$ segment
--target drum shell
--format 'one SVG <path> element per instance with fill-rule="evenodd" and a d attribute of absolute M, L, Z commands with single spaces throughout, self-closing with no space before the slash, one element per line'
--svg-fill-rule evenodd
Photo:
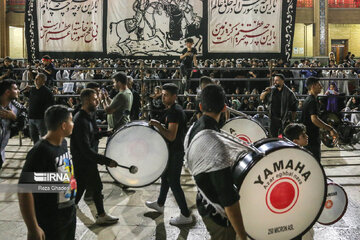
<path fill-rule="evenodd" d="M 323 225 L 332 225 L 339 221 L 344 215 L 346 212 L 348 204 L 348 199 L 347 194 L 344 188 L 340 185 L 336 183 L 329 179 L 327 184 L 329 189 L 329 185 L 330 186 L 337 187 L 339 192 L 339 190 L 342 191 L 344 194 L 345 202 L 344 207 L 340 215 L 336 216 L 336 218 L 331 221 L 326 222 L 321 220 L 322 216 L 322 213 L 320 216 L 318 220 L 318 224 L 319 223 Z M 329 197 L 327 197 L 326 200 L 327 203 Z M 324 210 L 322 211 L 325 211 L 325 206 L 324 204 Z M 327 194 L 329 194 L 329 190 L 328 190 Z"/>
<path fill-rule="evenodd" d="M 249 116 L 248 118 L 246 117 L 240 116 L 238 117 L 232 118 L 226 121 L 226 122 L 222 127 L 221 129 L 226 132 L 244 141 L 249 143 L 253 143 L 262 139 L 270 137 L 266 129 L 257 121 Z M 246 127 L 242 122 L 249 121 L 250 125 Z M 232 134 L 231 129 L 235 130 Z M 238 127 L 245 128 L 243 129 L 239 129 Z M 254 128 L 256 128 L 255 133 L 254 132 Z M 253 129 L 250 132 L 249 129 Z"/>
<path fill-rule="evenodd" d="M 264 225 L 260 224 L 257 228 L 258 223 L 252 223 L 257 221 L 256 218 L 260 222 L 266 222 L 267 227 L 264 227 L 261 231 L 269 230 L 269 225 L 273 226 L 272 221 L 276 222 L 277 214 L 271 213 L 269 206 L 266 207 L 267 203 L 260 201 L 262 206 L 259 206 L 259 202 L 254 202 L 250 201 L 255 197 L 248 197 L 251 195 L 261 199 L 265 196 L 265 191 L 267 200 L 268 193 L 270 197 L 272 193 L 269 189 L 274 189 L 272 185 L 277 186 L 277 179 L 262 192 L 264 193 L 256 194 L 241 189 L 246 181 L 247 184 L 245 189 L 258 189 L 258 185 L 250 185 L 255 178 L 253 178 L 254 172 L 250 173 L 253 168 L 257 169 L 265 163 L 261 162 L 264 157 L 264 161 L 271 160 L 265 156 L 279 154 L 283 152 L 275 153 L 279 150 L 290 151 L 286 149 L 297 149 L 306 153 L 307 158 L 313 158 L 310 153 L 293 143 L 285 140 L 275 139 L 264 139 L 255 143 L 254 146 L 259 150 L 265 154 L 263 155 L 255 151 L 249 153 L 241 159 L 238 159 L 232 170 L 234 185 L 239 189 L 240 195 L 240 205 L 242 212 L 244 221 L 245 229 L 248 233 L 250 238 L 259 240 L 268 238 L 261 234 L 262 238 L 256 233 Z M 295 213 L 301 209 L 306 199 L 310 199 L 309 195 L 305 195 L 301 192 L 310 186 L 309 184 L 299 185 L 298 193 L 302 193 L 299 195 L 306 196 L 305 200 L 300 197 L 298 205 L 296 200 L 294 204 L 290 206 L 289 210 L 283 213 L 278 213 L 279 217 L 279 222 L 283 222 L 284 217 L 289 217 L 287 221 L 290 223 L 294 223 L 298 230 L 291 239 L 305 234 L 316 222 L 320 215 L 325 202 L 326 192 L 325 172 L 319 163 L 319 168 L 315 169 L 317 173 L 322 173 L 320 177 L 324 182 L 319 182 L 318 186 L 322 186 L 320 191 L 322 195 L 317 195 L 316 202 L 313 207 L 308 207 L 303 211 L 306 212 L 312 211 L 314 213 L 301 223 L 297 222 Z M 249 202 L 260 209 L 256 214 L 251 215 L 250 211 L 244 202 Z M 271 235 L 272 239 L 280 240 L 289 238 Z M 294 159 L 294 162 L 300 162 L 300 158 L 298 159 Z M 314 158 L 312 164 L 318 164 Z M 283 181 L 280 176 L 279 182 Z M 249 179 L 252 179 L 249 186 Z M 308 188 L 306 193 L 309 194 Z M 250 221 L 246 219 L 254 219 Z M 259 163 L 259 166 L 255 165 Z M 258 172 L 254 170 L 256 174 Z"/>
<path fill-rule="evenodd" d="M 259 160 L 264 156 L 254 151 L 252 151 L 243 158 L 237 160 L 236 164 L 233 166 L 232 171 L 233 175 L 233 179 L 235 186 L 239 189 L 248 172 Z M 252 145 L 255 147 L 266 155 L 270 154 L 271 152 L 275 151 L 280 148 L 291 148 L 298 147 L 294 143 L 287 141 L 281 141 L 277 138 L 270 138 L 266 139 L 263 139 L 256 142 Z M 270 144 L 272 147 L 270 150 L 268 147 Z"/>
<path fill-rule="evenodd" d="M 147 183 L 139 185 L 128 184 L 124 182 L 119 181 L 111 172 L 113 168 L 106 167 L 108 172 L 110 175 L 115 181 L 120 183 L 126 186 L 136 188 L 144 187 L 152 184 L 157 181 L 166 170 L 167 168 L 169 153 L 168 146 L 164 138 L 156 131 L 154 127 L 150 127 L 147 122 L 143 121 L 134 121 L 127 124 L 121 128 L 116 131 L 111 137 L 109 137 L 105 151 L 105 156 L 107 156 L 111 158 L 108 154 L 108 147 L 110 144 L 112 139 L 116 137 L 116 135 L 122 131 L 131 129 L 133 127 L 144 127 L 144 129 L 151 129 L 156 135 L 157 140 L 162 142 L 159 143 L 163 146 L 165 152 L 163 157 L 161 158 L 166 159 L 165 165 L 160 166 L 163 171 L 153 178 L 153 180 L 147 182 Z M 138 172 L 134 174 L 129 173 L 129 169 L 124 169 L 120 167 L 116 167 L 120 171 L 124 171 L 121 173 L 128 175 L 130 179 L 131 178 L 140 175 L 143 170 L 143 166 L 139 166 L 135 163 L 127 163 L 125 164 L 121 162 L 121 158 L 118 162 L 117 160 L 118 159 L 112 159 L 116 161 L 121 165 L 124 165 L 128 167 L 132 165 L 134 165 L 138 168 Z"/>

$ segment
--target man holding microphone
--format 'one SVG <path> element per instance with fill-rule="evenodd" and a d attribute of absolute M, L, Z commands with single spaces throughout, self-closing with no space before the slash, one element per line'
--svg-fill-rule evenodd
<path fill-rule="evenodd" d="M 291 121 L 292 122 L 295 120 L 298 101 L 295 95 L 285 84 L 285 78 L 283 74 L 275 74 L 273 79 L 274 85 L 265 89 L 260 96 L 261 101 L 267 99 L 269 104 L 270 126 L 270 132 L 272 137 L 277 138 L 282 131 L 286 126 L 287 122 Z M 291 117 L 288 116 L 291 111 Z"/>

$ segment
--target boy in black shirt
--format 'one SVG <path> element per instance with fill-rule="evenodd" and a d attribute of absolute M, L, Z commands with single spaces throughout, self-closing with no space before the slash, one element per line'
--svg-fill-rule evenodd
<path fill-rule="evenodd" d="M 285 128 L 284 133 L 285 137 L 296 144 L 302 147 L 306 147 L 308 144 L 308 136 L 306 132 L 306 126 L 302 124 L 295 123 L 291 123 Z M 307 233 L 302 236 L 299 236 L 294 239 L 295 240 L 309 239 L 307 237 L 313 235 L 313 229 L 310 229 Z"/>
<path fill-rule="evenodd" d="M 307 134 L 309 137 L 309 142 L 307 148 L 314 156 L 320 163 L 321 159 L 321 147 L 320 132 L 320 128 L 324 129 L 330 132 L 330 135 L 334 138 L 334 142 L 338 138 L 338 134 L 335 129 L 331 126 L 323 122 L 319 117 L 319 108 L 317 98 L 318 94 L 322 91 L 322 86 L 318 78 L 313 77 L 309 77 L 306 82 L 307 87 L 309 90 L 309 95 L 304 102 L 302 112 L 301 118 L 301 122 L 305 125 L 307 130 Z"/>
<path fill-rule="evenodd" d="M 180 57 L 181 62 L 180 69 L 182 77 L 182 82 L 184 85 L 184 93 L 188 95 L 189 90 L 191 87 L 191 83 L 190 78 L 193 66 L 197 67 L 197 58 L 196 60 L 197 51 L 196 49 L 192 47 L 194 43 L 193 39 L 192 38 L 188 38 L 185 42 L 187 47 L 183 49 L 182 54 Z"/>
<path fill-rule="evenodd" d="M 225 143 L 213 135 L 220 131 L 219 124 L 221 113 L 226 111 L 225 98 L 225 93 L 221 86 L 211 84 L 207 86 L 202 90 L 200 108 L 203 114 L 201 118 L 194 124 L 188 132 L 185 140 L 186 156 L 189 167 L 194 177 L 197 187 L 199 191 L 196 199 L 198 210 L 211 236 L 211 239 L 218 239 L 235 240 L 237 235 L 243 240 L 247 239 L 246 233 L 244 227 L 239 202 L 239 193 L 234 187 L 232 176 L 229 152 L 226 151 Z M 210 152 L 210 156 L 204 156 L 204 147 L 211 151 L 215 146 L 220 146 L 222 153 L 216 152 Z M 196 138 L 198 134 L 204 134 L 200 140 L 196 142 L 196 145 L 190 147 L 192 140 Z M 214 131 L 207 132 L 209 129 Z"/>
<path fill-rule="evenodd" d="M 181 212 L 179 216 L 171 219 L 169 224 L 176 225 L 189 224 L 193 221 L 186 202 L 185 196 L 180 184 L 180 179 L 183 162 L 184 152 L 184 148 L 183 144 L 186 130 L 186 116 L 181 106 L 176 103 L 178 88 L 175 84 L 171 83 L 163 85 L 162 95 L 162 100 L 167 109 L 165 113 L 165 127 L 162 126 L 161 123 L 156 120 L 150 120 L 149 124 L 158 128 L 161 135 L 168 141 L 169 153 L 169 158 L 167 170 L 164 173 L 161 178 L 161 187 L 159 196 L 157 201 L 152 202 L 146 201 L 146 206 L 155 210 L 161 213 L 164 211 L 164 206 L 169 188 L 171 189 L 178 205 L 179 205 Z"/>
<path fill-rule="evenodd" d="M 51 59 L 50 56 L 46 55 L 44 57 L 43 55 L 42 61 L 44 65 L 44 68 L 39 68 L 38 70 L 46 75 L 47 79 L 46 85 L 49 87 L 52 87 L 54 84 L 54 82 L 53 82 L 56 78 L 56 71 Z"/>
<path fill-rule="evenodd" d="M 70 186 L 68 190 L 56 193 L 19 193 L 18 195 L 20 208 L 23 218 L 28 229 L 28 239 L 44 239 L 61 240 L 70 240 L 75 238 L 76 218 L 76 212 L 74 203 L 74 199 L 76 192 L 76 181 L 74 177 L 73 167 L 70 153 L 67 148 L 67 144 L 64 138 L 71 135 L 73 127 L 72 116 L 65 106 L 56 105 L 49 108 L 45 113 L 45 120 L 48 130 L 47 135 L 34 146 L 27 155 L 25 164 L 18 183 L 29 183 L 28 173 L 43 172 L 68 174 L 70 181 L 68 183 Z"/>
<path fill-rule="evenodd" d="M 304 147 L 308 145 L 308 136 L 306 133 L 306 129 L 305 125 L 296 123 L 291 123 L 285 128 L 284 133 L 285 137 L 296 144 L 302 147 Z"/>

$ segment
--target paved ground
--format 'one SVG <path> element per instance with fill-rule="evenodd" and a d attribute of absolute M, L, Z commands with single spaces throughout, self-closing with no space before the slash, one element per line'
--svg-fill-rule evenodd
<path fill-rule="evenodd" d="M 195 202 L 196 191 L 193 180 L 187 172 L 183 172 L 181 180 L 188 204 L 196 221 L 193 225 L 181 228 L 169 225 L 169 219 L 179 212 L 174 199 L 170 191 L 164 215 L 160 215 L 150 211 L 144 206 L 144 200 L 155 199 L 158 195 L 160 186 L 158 182 L 148 187 L 124 191 L 115 184 L 104 168 L 100 166 L 102 179 L 104 183 L 105 208 L 109 213 L 120 217 L 119 223 L 109 227 L 99 227 L 94 224 L 95 205 L 80 201 L 79 206 L 76 235 L 76 239 L 80 240 L 93 239 L 111 240 L 116 239 L 209 239 L 206 229 L 197 212 Z M 314 240 L 341 240 L 345 239 L 354 240 L 360 240 L 360 150 L 355 150 L 351 147 L 346 147 L 346 150 L 330 149 L 323 148 L 323 165 L 328 176 L 338 183 L 343 185 L 349 197 L 348 209 L 344 217 L 337 224 L 330 226 L 315 224 L 314 229 Z M 0 240 L 10 240 L 26 239 L 26 228 L 20 213 L 16 194 L 6 194 L 0 193 Z M 23 141 L 23 146 L 19 147 L 19 139 L 11 139 L 7 151 L 7 158 L 0 176 L 0 184 L 16 183 L 22 168 L 26 154 L 31 146 L 28 140 Z M 103 141 L 100 146 L 105 146 Z M 356 149 L 360 149 L 358 145 Z"/>

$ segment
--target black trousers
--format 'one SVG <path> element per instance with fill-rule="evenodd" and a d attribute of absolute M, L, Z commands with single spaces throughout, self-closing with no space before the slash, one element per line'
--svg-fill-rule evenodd
<path fill-rule="evenodd" d="M 97 167 L 95 168 L 97 169 L 89 169 L 84 171 L 80 174 L 76 174 L 77 186 L 77 191 L 75 201 L 76 205 L 79 202 L 83 195 L 85 190 L 89 191 L 92 195 L 97 211 L 98 215 L 105 213 L 103 201 L 102 189 L 103 187 L 99 173 Z"/>
<path fill-rule="evenodd" d="M 160 194 L 157 201 L 159 205 L 163 206 L 165 203 L 169 188 L 171 188 L 171 190 L 181 211 L 182 215 L 188 217 L 190 214 L 186 201 L 185 196 L 180 184 L 180 179 L 183 162 L 184 152 L 180 152 L 178 153 L 170 153 L 170 155 L 167 169 L 161 177 L 161 183 Z"/>
<path fill-rule="evenodd" d="M 50 213 L 43 217 L 39 216 L 38 217 L 39 226 L 43 229 L 46 239 L 57 240 L 75 240 L 76 222 L 76 209 L 74 205 L 64 209 L 59 209 L 55 215 Z"/>
<path fill-rule="evenodd" d="M 314 139 L 310 136 L 309 135 L 308 146 L 304 147 L 307 149 L 314 155 L 315 159 L 319 162 L 321 162 L 321 140 L 318 138 Z"/>
<path fill-rule="evenodd" d="M 186 81 L 184 88 L 184 90 L 189 91 L 189 90 L 191 87 L 191 83 L 190 76 L 191 78 L 192 67 L 186 66 L 183 64 L 181 64 L 180 67 L 180 72 L 183 78 L 185 77 Z"/>
<path fill-rule="evenodd" d="M 277 118 L 273 118 L 272 116 L 270 123 L 270 133 L 273 138 L 277 138 L 280 133 L 283 133 L 281 132 L 282 130 L 282 123 L 281 119 Z"/>

